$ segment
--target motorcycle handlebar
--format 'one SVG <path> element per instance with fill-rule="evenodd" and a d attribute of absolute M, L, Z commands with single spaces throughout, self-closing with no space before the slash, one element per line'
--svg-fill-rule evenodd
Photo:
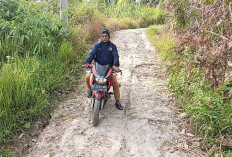
<path fill-rule="evenodd" d="M 91 69 L 93 67 L 90 64 L 86 64 L 81 66 L 81 68 L 83 68 L 84 69 L 85 68 L 85 69 Z M 87 65 L 87 66 L 86 66 Z"/>
<path fill-rule="evenodd" d="M 122 75 L 122 70 L 119 71 L 120 75 Z"/>
<path fill-rule="evenodd" d="M 86 69 L 91 69 L 92 67 L 93 66 L 89 64 L 85 64 L 80 67 L 83 69 L 85 68 Z M 122 74 L 122 70 L 121 70 L 118 72 L 115 73 L 120 73 L 121 76 Z"/>

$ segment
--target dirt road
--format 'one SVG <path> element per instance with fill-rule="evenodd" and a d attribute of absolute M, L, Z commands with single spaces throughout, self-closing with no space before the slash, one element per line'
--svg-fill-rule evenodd
<path fill-rule="evenodd" d="M 124 111 L 120 111 L 115 108 L 113 98 L 107 102 L 106 108 L 101 113 L 99 127 L 93 127 L 91 121 L 90 100 L 86 100 L 84 82 L 78 93 L 63 104 L 56 110 L 50 123 L 39 137 L 35 145 L 32 149 L 28 157 L 116 157 L 154 157 L 163 156 L 168 157 L 191 156 L 201 156 L 200 152 L 196 146 L 193 151 L 184 151 L 184 149 L 177 149 L 178 140 L 186 136 L 179 124 L 179 117 L 175 113 L 173 109 L 175 105 L 170 93 L 167 90 L 167 84 L 165 76 L 165 69 L 161 68 L 161 62 L 154 48 L 150 43 L 145 33 L 145 29 L 137 29 L 133 30 L 123 30 L 114 33 L 112 41 L 117 45 L 120 57 L 121 67 L 123 71 L 123 75 L 118 77 L 122 97 L 121 101 L 124 107 Z M 190 146 L 183 145 L 187 150 Z M 182 139 L 182 144 L 185 142 Z"/>

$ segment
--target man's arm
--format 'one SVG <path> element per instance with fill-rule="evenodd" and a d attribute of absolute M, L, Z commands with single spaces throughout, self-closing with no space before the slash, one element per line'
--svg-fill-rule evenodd
<path fill-rule="evenodd" d="M 117 48 L 114 44 L 113 47 L 113 51 L 112 49 L 113 53 L 112 51 L 113 56 L 114 64 L 115 67 L 119 67 L 120 65 L 119 61 L 119 57 L 118 53 Z"/>
<path fill-rule="evenodd" d="M 88 57 L 85 63 L 87 64 L 91 64 L 92 60 L 96 57 L 96 54 L 98 50 L 98 44 L 95 44 L 90 53 L 88 56 Z"/>

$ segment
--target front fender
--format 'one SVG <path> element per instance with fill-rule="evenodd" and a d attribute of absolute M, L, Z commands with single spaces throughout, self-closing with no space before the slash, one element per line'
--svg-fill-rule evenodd
<path fill-rule="evenodd" d="M 105 92 L 98 91 L 94 91 L 92 97 L 97 99 L 101 99 L 105 97 Z"/>

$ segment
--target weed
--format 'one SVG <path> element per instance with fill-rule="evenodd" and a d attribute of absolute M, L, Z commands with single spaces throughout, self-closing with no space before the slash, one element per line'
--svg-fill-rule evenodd
<path fill-rule="evenodd" d="M 168 74 L 169 90 L 175 93 L 187 113 L 191 118 L 191 124 L 196 134 L 204 136 L 204 146 L 207 147 L 213 144 L 219 144 L 218 139 L 222 137 L 222 135 L 224 139 L 230 139 L 232 136 L 232 130 L 230 126 L 232 125 L 232 116 L 231 112 L 232 107 L 231 98 L 231 78 L 220 87 L 215 87 L 210 84 L 204 76 L 204 69 L 200 68 L 197 66 L 190 64 L 190 60 L 192 60 L 192 56 L 188 55 L 189 53 L 185 51 L 191 50 L 190 48 L 186 48 L 182 53 L 176 53 L 173 47 L 177 44 L 168 31 L 162 31 L 166 27 L 158 25 L 149 27 L 147 31 L 149 37 L 158 50 L 161 57 L 165 62 L 165 64 L 168 68 Z M 227 145 L 226 150 L 228 151 L 227 154 L 231 154 L 230 149 Z"/>
<path fill-rule="evenodd" d="M 86 54 L 85 52 L 89 49 L 89 45 L 96 41 L 100 30 L 105 27 L 110 28 L 111 31 L 120 29 L 131 28 L 146 27 L 151 24 L 164 22 L 166 14 L 161 8 L 151 8 L 134 4 L 126 4 L 119 5 L 115 4 L 111 5 L 101 1 L 91 2 L 81 2 L 73 1 L 69 11 L 70 27 L 70 34 L 65 34 L 63 28 L 64 25 L 58 16 L 59 10 L 59 6 L 56 1 L 48 1 L 52 3 L 43 2 L 43 4 L 25 0 L 0 0 L 0 66 L 1 70 L 0 83 L 0 154 L 6 156 L 13 156 L 11 150 L 5 148 L 24 130 L 29 130 L 35 121 L 42 116 L 47 116 L 48 112 L 48 104 L 53 101 L 56 93 L 69 85 L 70 81 L 74 80 L 74 75 L 81 76 L 82 72 L 77 70 Z"/>

